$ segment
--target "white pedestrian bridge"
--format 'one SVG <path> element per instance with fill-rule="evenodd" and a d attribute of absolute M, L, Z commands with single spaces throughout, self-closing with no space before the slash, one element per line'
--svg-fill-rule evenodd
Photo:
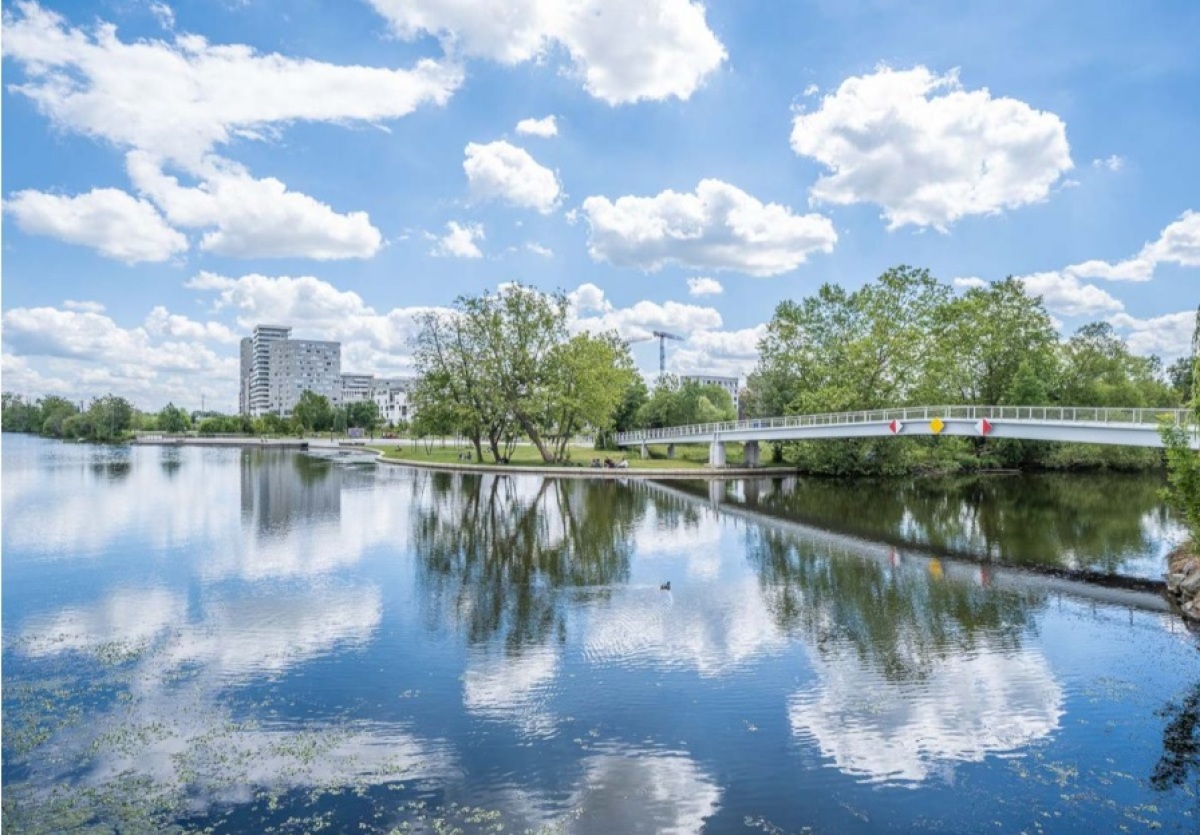
<path fill-rule="evenodd" d="M 1163 447 L 1160 429 L 1164 422 L 1186 427 L 1192 449 L 1200 449 L 1200 432 L 1187 409 L 1071 407 L 1067 406 L 918 406 L 892 409 L 790 416 L 639 430 L 617 434 L 616 443 L 622 447 L 639 446 L 645 456 L 647 444 L 667 444 L 669 457 L 675 444 L 710 443 L 710 465 L 724 466 L 726 442 L 746 443 L 745 462 L 749 467 L 759 464 L 759 442 L 881 437 L 957 436 L 1151 447 Z"/>

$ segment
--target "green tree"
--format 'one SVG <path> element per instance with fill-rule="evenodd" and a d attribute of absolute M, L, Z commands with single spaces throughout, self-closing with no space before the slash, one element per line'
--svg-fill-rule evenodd
<path fill-rule="evenodd" d="M 158 414 L 157 427 L 160 431 L 172 433 L 180 433 L 188 431 L 191 427 L 191 420 L 187 411 L 169 402 Z"/>
<path fill-rule="evenodd" d="M 731 397 L 728 392 L 716 385 L 703 385 L 694 380 L 682 381 L 673 375 L 665 375 L 659 379 L 654 390 L 638 412 L 638 425 L 650 428 L 658 428 L 690 424 L 719 422 L 733 420 L 736 416 Z"/>
<path fill-rule="evenodd" d="M 1063 348 L 1063 374 L 1059 394 L 1060 402 L 1074 406 L 1132 407 L 1172 406 L 1178 403 L 1178 398 L 1160 377 L 1161 365 L 1156 357 L 1144 357 L 1133 354 L 1108 322 L 1097 322 L 1080 327 Z"/>
<path fill-rule="evenodd" d="M 544 424 L 554 444 L 554 460 L 565 460 L 569 442 L 583 427 L 590 427 L 600 435 L 611 429 L 617 411 L 635 379 L 639 379 L 627 346 L 614 334 L 595 336 L 584 333 L 558 345 L 549 359 L 553 375 L 549 380 L 547 394 L 548 412 Z"/>
<path fill-rule="evenodd" d="M 328 429 L 332 426 L 334 416 L 333 409 L 327 397 L 306 389 L 301 394 L 296 404 L 292 410 L 292 417 L 302 432 L 323 431 Z"/>
<path fill-rule="evenodd" d="M 0 419 L 3 431 L 8 432 L 37 433 L 41 430 L 43 423 L 42 411 L 37 403 L 31 402 L 21 395 L 4 391 L 0 405 Z"/>
<path fill-rule="evenodd" d="M 461 310 L 463 299 L 455 302 L 459 309 L 449 313 L 433 311 L 417 316 L 418 331 L 412 342 L 414 365 L 418 373 L 418 380 L 409 398 L 414 414 L 413 431 L 419 438 L 439 435 L 462 434 L 474 445 L 478 461 L 483 459 L 483 445 L 486 440 L 496 461 L 501 457 L 499 444 L 507 430 L 510 416 L 500 395 L 497 378 L 480 362 L 484 352 L 481 330 L 474 326 Z"/>

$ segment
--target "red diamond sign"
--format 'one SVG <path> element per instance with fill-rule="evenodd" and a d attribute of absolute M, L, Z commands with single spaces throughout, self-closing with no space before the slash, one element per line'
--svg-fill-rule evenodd
<path fill-rule="evenodd" d="M 975 423 L 975 427 L 980 434 L 985 436 L 989 434 L 993 428 L 992 424 L 986 419 L 981 419 Z"/>
<path fill-rule="evenodd" d="M 899 434 L 903 427 L 903 423 L 897 420 L 892 420 L 888 425 L 890 431 L 894 434 Z"/>

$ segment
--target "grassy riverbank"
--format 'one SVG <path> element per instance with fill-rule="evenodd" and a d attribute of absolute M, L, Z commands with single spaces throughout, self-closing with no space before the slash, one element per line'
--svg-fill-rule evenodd
<path fill-rule="evenodd" d="M 588 467 L 594 458 L 628 461 L 630 469 L 703 469 L 708 467 L 708 449 L 707 445 L 677 446 L 675 458 L 668 458 L 666 445 L 650 445 L 650 457 L 642 460 L 636 448 L 618 451 L 597 450 L 589 446 L 570 446 L 570 466 Z M 421 441 L 405 441 L 399 446 L 370 446 L 381 451 L 388 460 L 412 461 L 416 463 L 431 463 L 467 465 L 481 463 L 476 461 L 464 461 L 459 457 L 464 453 L 474 453 L 471 448 L 436 444 L 427 449 Z M 546 465 L 533 445 L 517 445 L 510 458 L 510 464 L 520 466 L 564 466 L 560 464 Z M 727 449 L 727 467 L 737 467 L 743 464 L 743 450 L 741 444 L 728 444 Z M 490 457 L 485 455 L 484 465 L 492 465 Z"/>

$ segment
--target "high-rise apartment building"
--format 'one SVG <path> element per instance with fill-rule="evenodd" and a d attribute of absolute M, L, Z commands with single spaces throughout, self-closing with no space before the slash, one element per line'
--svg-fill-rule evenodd
<path fill-rule="evenodd" d="M 340 343 L 328 341 L 294 340 L 290 338 L 291 327 L 260 325 L 255 327 L 253 336 L 241 341 L 241 383 L 239 402 L 242 413 L 255 417 L 270 413 L 288 418 L 303 391 L 308 390 L 326 397 L 336 406 L 342 402 Z"/>
<path fill-rule="evenodd" d="M 242 339 L 240 345 L 239 412 L 254 417 L 270 414 L 288 418 L 303 392 L 307 390 L 326 397 L 335 408 L 347 403 L 374 401 L 377 405 L 381 422 L 392 426 L 411 417 L 407 397 L 415 380 L 411 378 L 375 378 L 373 374 L 341 373 L 341 344 L 333 341 L 295 340 L 290 338 L 291 327 L 260 324 L 254 328 L 253 336 Z"/>

